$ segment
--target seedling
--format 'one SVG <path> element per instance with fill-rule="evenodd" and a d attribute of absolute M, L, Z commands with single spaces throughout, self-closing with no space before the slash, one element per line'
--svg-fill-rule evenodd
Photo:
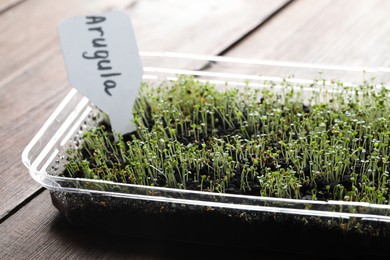
<path fill-rule="evenodd" d="M 85 133 L 81 149 L 70 151 L 64 175 L 68 177 L 78 177 L 134 184 L 215 192 L 298 199 L 359 201 L 380 204 L 389 204 L 390 105 L 387 101 L 389 89 L 370 81 L 355 87 L 345 87 L 341 82 L 334 82 L 332 86 L 323 86 L 321 81 L 313 85 L 309 95 L 304 88 L 284 81 L 282 91 L 274 89 L 275 84 L 267 81 L 264 90 L 245 88 L 220 91 L 216 86 L 198 81 L 192 77 L 180 77 L 177 81 L 169 82 L 157 87 L 144 83 L 134 109 L 134 121 L 138 130 L 125 137 L 112 132 L 104 125 Z M 118 137 L 115 143 L 114 134 Z"/>

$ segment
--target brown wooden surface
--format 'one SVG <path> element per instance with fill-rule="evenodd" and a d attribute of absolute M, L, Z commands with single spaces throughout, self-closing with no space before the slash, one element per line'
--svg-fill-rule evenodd
<path fill-rule="evenodd" d="M 75 228 L 66 222 L 52 206 L 47 191 L 40 192 L 39 187 L 29 176 L 20 159 L 21 152 L 70 88 L 67 82 L 56 30 L 57 24 L 66 17 L 115 9 L 124 10 L 131 15 L 140 51 L 177 51 L 213 55 L 221 53 L 229 56 L 345 65 L 390 66 L 390 24 L 387 20 L 390 2 L 386 0 L 323 0 L 319 1 L 297 0 L 286 6 L 287 1 L 267 1 L 247 0 L 233 1 L 204 0 L 178 1 L 171 0 L 139 1 L 103 1 L 71 0 L 67 1 L 33 0 L 0 0 L 0 121 L 1 125 L 0 204 L 0 259 L 110 259 L 114 258 L 137 259 L 186 259 L 183 255 L 187 248 L 208 251 L 216 257 L 215 251 L 208 247 L 133 240 L 100 234 L 94 231 Z M 278 253 L 240 252 L 227 249 L 219 255 L 238 258 L 283 259 L 292 257 Z M 201 258 L 200 254 L 192 258 Z M 283 10 L 276 12 L 283 6 Z"/>
<path fill-rule="evenodd" d="M 359 0 L 324 0 L 318 1 L 300 0 L 295 2 L 278 14 L 277 18 L 269 21 L 266 26 L 261 27 L 240 43 L 240 47 L 232 50 L 225 55 L 236 57 L 295 61 L 311 63 L 357 66 L 383 67 L 390 66 L 390 24 L 387 19 L 390 9 L 390 1 L 378 0 L 363 1 Z"/>

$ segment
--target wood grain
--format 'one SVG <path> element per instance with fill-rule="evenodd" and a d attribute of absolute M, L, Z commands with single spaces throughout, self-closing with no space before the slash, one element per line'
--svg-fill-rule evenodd
<path fill-rule="evenodd" d="M 28 175 L 20 160 L 21 152 L 70 88 L 67 82 L 58 40 L 56 26 L 65 17 L 117 9 L 124 10 L 131 15 L 140 50 L 165 51 L 188 51 L 207 54 L 217 54 L 259 23 L 288 1 L 282 0 L 274 1 L 268 0 L 260 1 L 246 0 L 239 3 L 232 0 L 222 3 L 217 0 L 187 1 L 185 3 L 169 0 L 143 1 L 88 1 L 70 0 L 66 1 L 36 0 L 28 0 L 0 15 L 0 58 L 4 62 L 0 62 L 0 121 L 2 144 L 0 151 L 2 159 L 0 166 L 0 220 L 13 209 L 37 190 L 38 186 Z"/>
<path fill-rule="evenodd" d="M 50 114 L 55 108 L 66 93 L 71 88 L 65 83 L 66 79 L 61 57 L 58 55 L 48 60 L 37 64 L 37 68 L 24 73 L 4 86 L 0 90 L 0 107 L 1 115 L 0 137 L 2 141 L 0 152 L 2 159 L 0 166 L 0 176 L 2 184 L 0 187 L 0 216 L 2 217 L 36 191 L 40 186 L 28 176 L 28 172 L 21 162 L 21 155 L 22 151 L 32 137 Z M 30 77 L 32 73 L 35 77 Z"/>
<path fill-rule="evenodd" d="M 222 3 L 217 0 L 193 0 L 189 1 L 163 0 L 158 0 L 154 1 L 139 1 L 136 6 L 127 9 L 132 18 L 135 32 L 140 49 L 146 51 L 164 51 L 187 52 L 198 54 L 217 54 L 221 52 L 229 46 L 237 39 L 260 24 L 276 11 L 290 1 L 282 0 L 263 0 L 259 1 L 253 0 L 226 0 Z"/>
<path fill-rule="evenodd" d="M 25 0 L 0 0 L 0 14 L 7 11 L 12 8 L 24 1 L 27 1 Z"/>
<path fill-rule="evenodd" d="M 159 240 L 152 240 L 128 237 L 121 237 L 111 234 L 103 233 L 98 229 L 93 230 L 70 225 L 57 211 L 51 204 L 48 191 L 45 191 L 15 214 L 0 225 L 0 233 L 5 235 L 0 236 L 0 259 L 125 259 L 293 259 L 298 256 L 301 260 L 312 259 L 312 256 L 294 255 L 289 255 L 285 253 L 261 251 L 250 249 L 210 246 Z M 319 256 L 315 259 L 324 259 Z"/>
<path fill-rule="evenodd" d="M 390 24 L 387 19 L 390 8 L 390 1 L 382 0 L 367 1 L 363 0 L 345 0 L 341 1 L 333 0 L 314 1 L 306 0 L 301 0 L 293 3 L 279 14 L 276 18 L 271 20 L 248 37 L 226 55 L 230 56 L 252 58 L 280 60 L 356 66 L 390 66 Z"/>

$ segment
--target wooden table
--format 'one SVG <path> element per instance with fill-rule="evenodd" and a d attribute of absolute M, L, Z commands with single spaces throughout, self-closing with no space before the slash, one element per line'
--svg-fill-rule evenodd
<path fill-rule="evenodd" d="M 168 51 L 250 58 L 361 66 L 390 66 L 390 24 L 389 19 L 390 1 L 382 0 L 292 0 L 189 0 L 185 1 L 165 0 L 117 0 L 111 1 L 97 0 L 93 1 L 81 0 L 0 0 L 0 125 L 1 129 L 0 164 L 0 259 L 114 259 L 118 258 L 153 259 L 221 258 L 225 257 L 241 259 L 256 258 L 272 259 L 291 258 L 287 254 L 271 252 L 259 252 L 157 241 L 140 240 L 114 236 L 77 228 L 69 224 L 52 205 L 47 191 L 34 182 L 21 162 L 21 152 L 71 88 L 67 80 L 56 27 L 66 17 L 90 14 L 116 9 L 123 10 L 131 16 L 140 51 Z M 186 255 L 186 250 L 191 250 L 192 255 Z"/>

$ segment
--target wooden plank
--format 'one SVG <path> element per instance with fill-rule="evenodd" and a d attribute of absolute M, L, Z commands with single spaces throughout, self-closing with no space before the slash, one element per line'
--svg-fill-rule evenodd
<path fill-rule="evenodd" d="M 219 247 L 159 240 L 151 240 L 127 237 L 121 237 L 105 233 L 98 229 L 94 230 L 72 226 L 66 220 L 51 204 L 48 191 L 45 191 L 23 208 L 0 225 L 0 259 L 125 259 L 287 259 L 295 257 L 281 252 L 267 252 L 251 249 Z M 300 259 L 312 259 L 312 256 L 299 256 Z M 316 259 L 326 259 L 317 256 Z"/>
<path fill-rule="evenodd" d="M 361 0 L 345 0 L 341 1 L 333 0 L 314 1 L 306 0 L 293 2 L 288 8 L 283 10 L 276 18 L 271 20 L 244 40 L 234 49 L 227 53 L 226 56 L 266 59 L 342 65 L 361 66 L 390 66 L 390 54 L 389 50 L 390 34 L 389 35 L 390 25 L 387 21 L 390 8 L 390 1 L 382 0 L 365 1 Z"/>
<path fill-rule="evenodd" d="M 2 143 L 0 150 L 2 161 L 0 165 L 0 178 L 2 184 L 0 188 L 0 217 L 3 217 L 16 206 L 23 201 L 37 190 L 39 186 L 33 179 L 28 176 L 27 169 L 22 165 L 21 158 L 21 152 L 46 119 L 55 108 L 63 97 L 70 89 L 66 82 L 65 72 L 62 66 L 62 59 L 60 55 L 55 55 L 50 59 L 37 64 L 39 68 L 23 74 L 16 78 L 0 90 L 1 129 L 0 136 Z"/>
<path fill-rule="evenodd" d="M 0 88 L 6 82 L 33 65 L 36 59 L 40 58 L 52 48 L 58 45 L 58 40 L 56 27 L 59 22 L 69 16 L 98 12 L 99 10 L 122 9 L 129 13 L 132 17 L 135 32 L 140 49 L 151 51 L 170 51 L 189 52 L 207 54 L 217 54 L 242 35 L 256 26 L 288 1 L 284 0 L 268 0 L 258 1 L 246 0 L 238 2 L 233 0 L 227 1 L 222 5 L 218 0 L 208 0 L 179 2 L 172 0 L 146 1 L 111 1 L 105 5 L 103 1 L 97 1 L 87 4 L 83 1 L 76 0 L 56 2 L 48 0 L 30 0 L 1 16 L 0 31 L 3 35 L 0 39 L 0 55 L 7 63 L 0 63 Z M 24 32 L 16 34 L 14 32 Z M 238 15 L 242 13 L 246 15 Z"/>
<path fill-rule="evenodd" d="M 215 55 L 221 52 L 228 47 L 237 39 L 260 24 L 276 11 L 291 1 L 281 0 L 264 0 L 260 1 L 246 0 L 237 1 L 235 0 L 226 0 L 222 3 L 217 0 L 196 0 L 186 1 L 166 0 L 160 0 L 156 1 L 141 1 L 134 7 L 127 10 L 132 18 L 138 43 L 141 50 L 150 51 L 166 51 L 187 52 L 199 54 L 211 54 Z"/>
<path fill-rule="evenodd" d="M 56 26 L 64 17 L 113 9 L 125 9 L 132 17 L 140 49 L 158 51 L 166 50 L 177 51 L 189 51 L 207 54 L 216 54 L 249 30 L 286 3 L 286 0 L 244 1 L 226 1 L 223 5 L 217 0 L 188 1 L 184 4 L 180 2 L 169 0 L 149 1 L 81 1 L 71 0 L 67 1 L 29 0 L 0 15 L 0 56 L 4 62 L 0 62 L 0 116 L 2 145 L 0 149 L 2 160 L 0 167 L 0 178 L 2 182 L 0 189 L 0 219 L 36 191 L 38 187 L 28 175 L 20 159 L 21 152 L 32 137 L 36 133 L 53 110 L 69 89 L 60 52 Z M 230 19 L 236 13 L 237 19 Z"/>

